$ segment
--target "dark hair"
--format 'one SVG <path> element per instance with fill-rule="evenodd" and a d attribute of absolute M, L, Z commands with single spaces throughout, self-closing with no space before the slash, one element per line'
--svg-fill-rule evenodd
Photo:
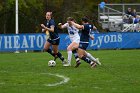
<path fill-rule="evenodd" d="M 82 19 L 80 19 L 86 23 L 89 22 L 88 18 L 84 17 Z"/>
<path fill-rule="evenodd" d="M 52 12 L 51 11 L 47 11 L 46 13 L 50 13 L 51 17 L 52 16 Z"/>
<path fill-rule="evenodd" d="M 74 21 L 74 18 L 70 17 L 69 18 L 68 16 L 67 21 Z"/>

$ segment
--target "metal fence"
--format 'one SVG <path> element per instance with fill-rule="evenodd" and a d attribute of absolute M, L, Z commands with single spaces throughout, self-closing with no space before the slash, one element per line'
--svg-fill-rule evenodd
<path fill-rule="evenodd" d="M 123 20 L 123 16 L 126 15 L 126 12 L 128 8 L 131 8 L 133 12 L 133 9 L 136 9 L 136 13 L 139 15 L 140 15 L 140 11 L 139 7 L 140 9 L 140 4 L 106 4 L 104 8 L 102 10 L 100 7 L 100 3 L 98 6 L 98 22 L 102 24 L 102 28 L 105 29 L 109 29 L 111 31 L 120 31 L 122 32 L 124 28 L 122 24 Z"/>

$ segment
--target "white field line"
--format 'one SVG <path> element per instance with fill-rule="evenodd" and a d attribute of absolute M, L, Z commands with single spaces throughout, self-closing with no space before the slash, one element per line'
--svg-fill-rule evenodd
<path fill-rule="evenodd" d="M 63 75 L 57 74 L 47 73 L 34 73 L 36 74 L 41 74 L 39 75 L 43 74 L 53 76 L 60 78 L 64 79 L 63 80 L 59 82 L 50 84 L 41 84 L 44 86 L 50 86 L 51 87 L 56 86 L 67 83 L 67 82 L 71 79 Z M 3 82 L 0 82 L 0 85 L 5 85 L 7 83 Z M 18 72 L 21 73 L 33 73 L 35 72 Z M 36 85 L 38 84 L 33 84 L 27 83 L 29 84 L 23 84 L 26 85 Z M 0 71 L 0 72 L 5 73 L 9 72 L 7 71 Z M 14 83 L 13 83 L 13 85 L 19 85 Z M 20 75 L 19 77 L 21 77 Z M 21 83 L 20 85 L 22 85 Z"/>
<path fill-rule="evenodd" d="M 57 83 L 49 84 L 43 84 L 46 86 L 56 86 L 66 83 L 71 79 L 62 75 L 57 74 L 47 73 L 49 75 L 55 76 L 63 79 L 63 80 Z M 42 72 L 42 74 L 43 74 L 43 73 Z M 44 74 L 45 74 L 45 73 L 44 72 Z"/>

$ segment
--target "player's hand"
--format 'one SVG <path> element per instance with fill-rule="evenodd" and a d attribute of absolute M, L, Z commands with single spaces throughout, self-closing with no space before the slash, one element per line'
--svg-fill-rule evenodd
<path fill-rule="evenodd" d="M 43 24 L 41 24 L 42 29 L 43 28 L 45 28 L 47 27 Z"/>
<path fill-rule="evenodd" d="M 45 32 L 45 29 L 42 29 L 42 32 Z"/>
<path fill-rule="evenodd" d="M 62 29 L 62 23 L 58 23 L 58 28 Z"/>
<path fill-rule="evenodd" d="M 94 30 L 98 30 L 97 29 L 94 25 L 93 28 Z"/>
<path fill-rule="evenodd" d="M 69 21 L 73 24 L 76 22 L 73 21 Z"/>
<path fill-rule="evenodd" d="M 62 24 L 63 23 L 58 23 L 58 26 L 61 26 Z"/>
<path fill-rule="evenodd" d="M 94 40 L 94 36 L 92 36 L 90 35 L 91 40 Z"/>

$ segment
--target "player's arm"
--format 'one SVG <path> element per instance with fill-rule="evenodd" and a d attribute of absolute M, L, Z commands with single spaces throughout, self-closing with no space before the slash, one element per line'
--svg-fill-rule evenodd
<path fill-rule="evenodd" d="M 61 29 L 63 29 L 67 27 L 67 23 L 66 22 L 63 26 L 62 23 L 58 23 L 58 27 Z"/>
<path fill-rule="evenodd" d="M 94 35 L 93 37 L 90 33 L 90 39 L 93 40 L 94 40 Z"/>
<path fill-rule="evenodd" d="M 47 31 L 54 32 L 54 25 L 50 26 L 50 28 L 47 27 L 43 24 L 41 24 L 41 27 L 45 30 L 43 31 Z"/>
<path fill-rule="evenodd" d="M 80 25 L 72 21 L 72 23 L 76 28 L 80 29 L 84 29 L 84 26 L 82 25 Z"/>
<path fill-rule="evenodd" d="M 42 28 L 42 32 L 45 32 L 46 30 L 44 28 L 45 25 L 43 24 L 40 25 Z M 42 26 L 43 26 L 44 27 L 42 27 Z"/>
<path fill-rule="evenodd" d="M 93 25 L 93 30 L 97 30 L 98 29 L 94 26 Z"/>
<path fill-rule="evenodd" d="M 88 34 L 90 35 L 90 39 L 93 40 L 94 40 L 94 36 L 92 34 Z M 98 29 L 94 26 L 93 25 L 93 30 L 97 30 Z"/>

